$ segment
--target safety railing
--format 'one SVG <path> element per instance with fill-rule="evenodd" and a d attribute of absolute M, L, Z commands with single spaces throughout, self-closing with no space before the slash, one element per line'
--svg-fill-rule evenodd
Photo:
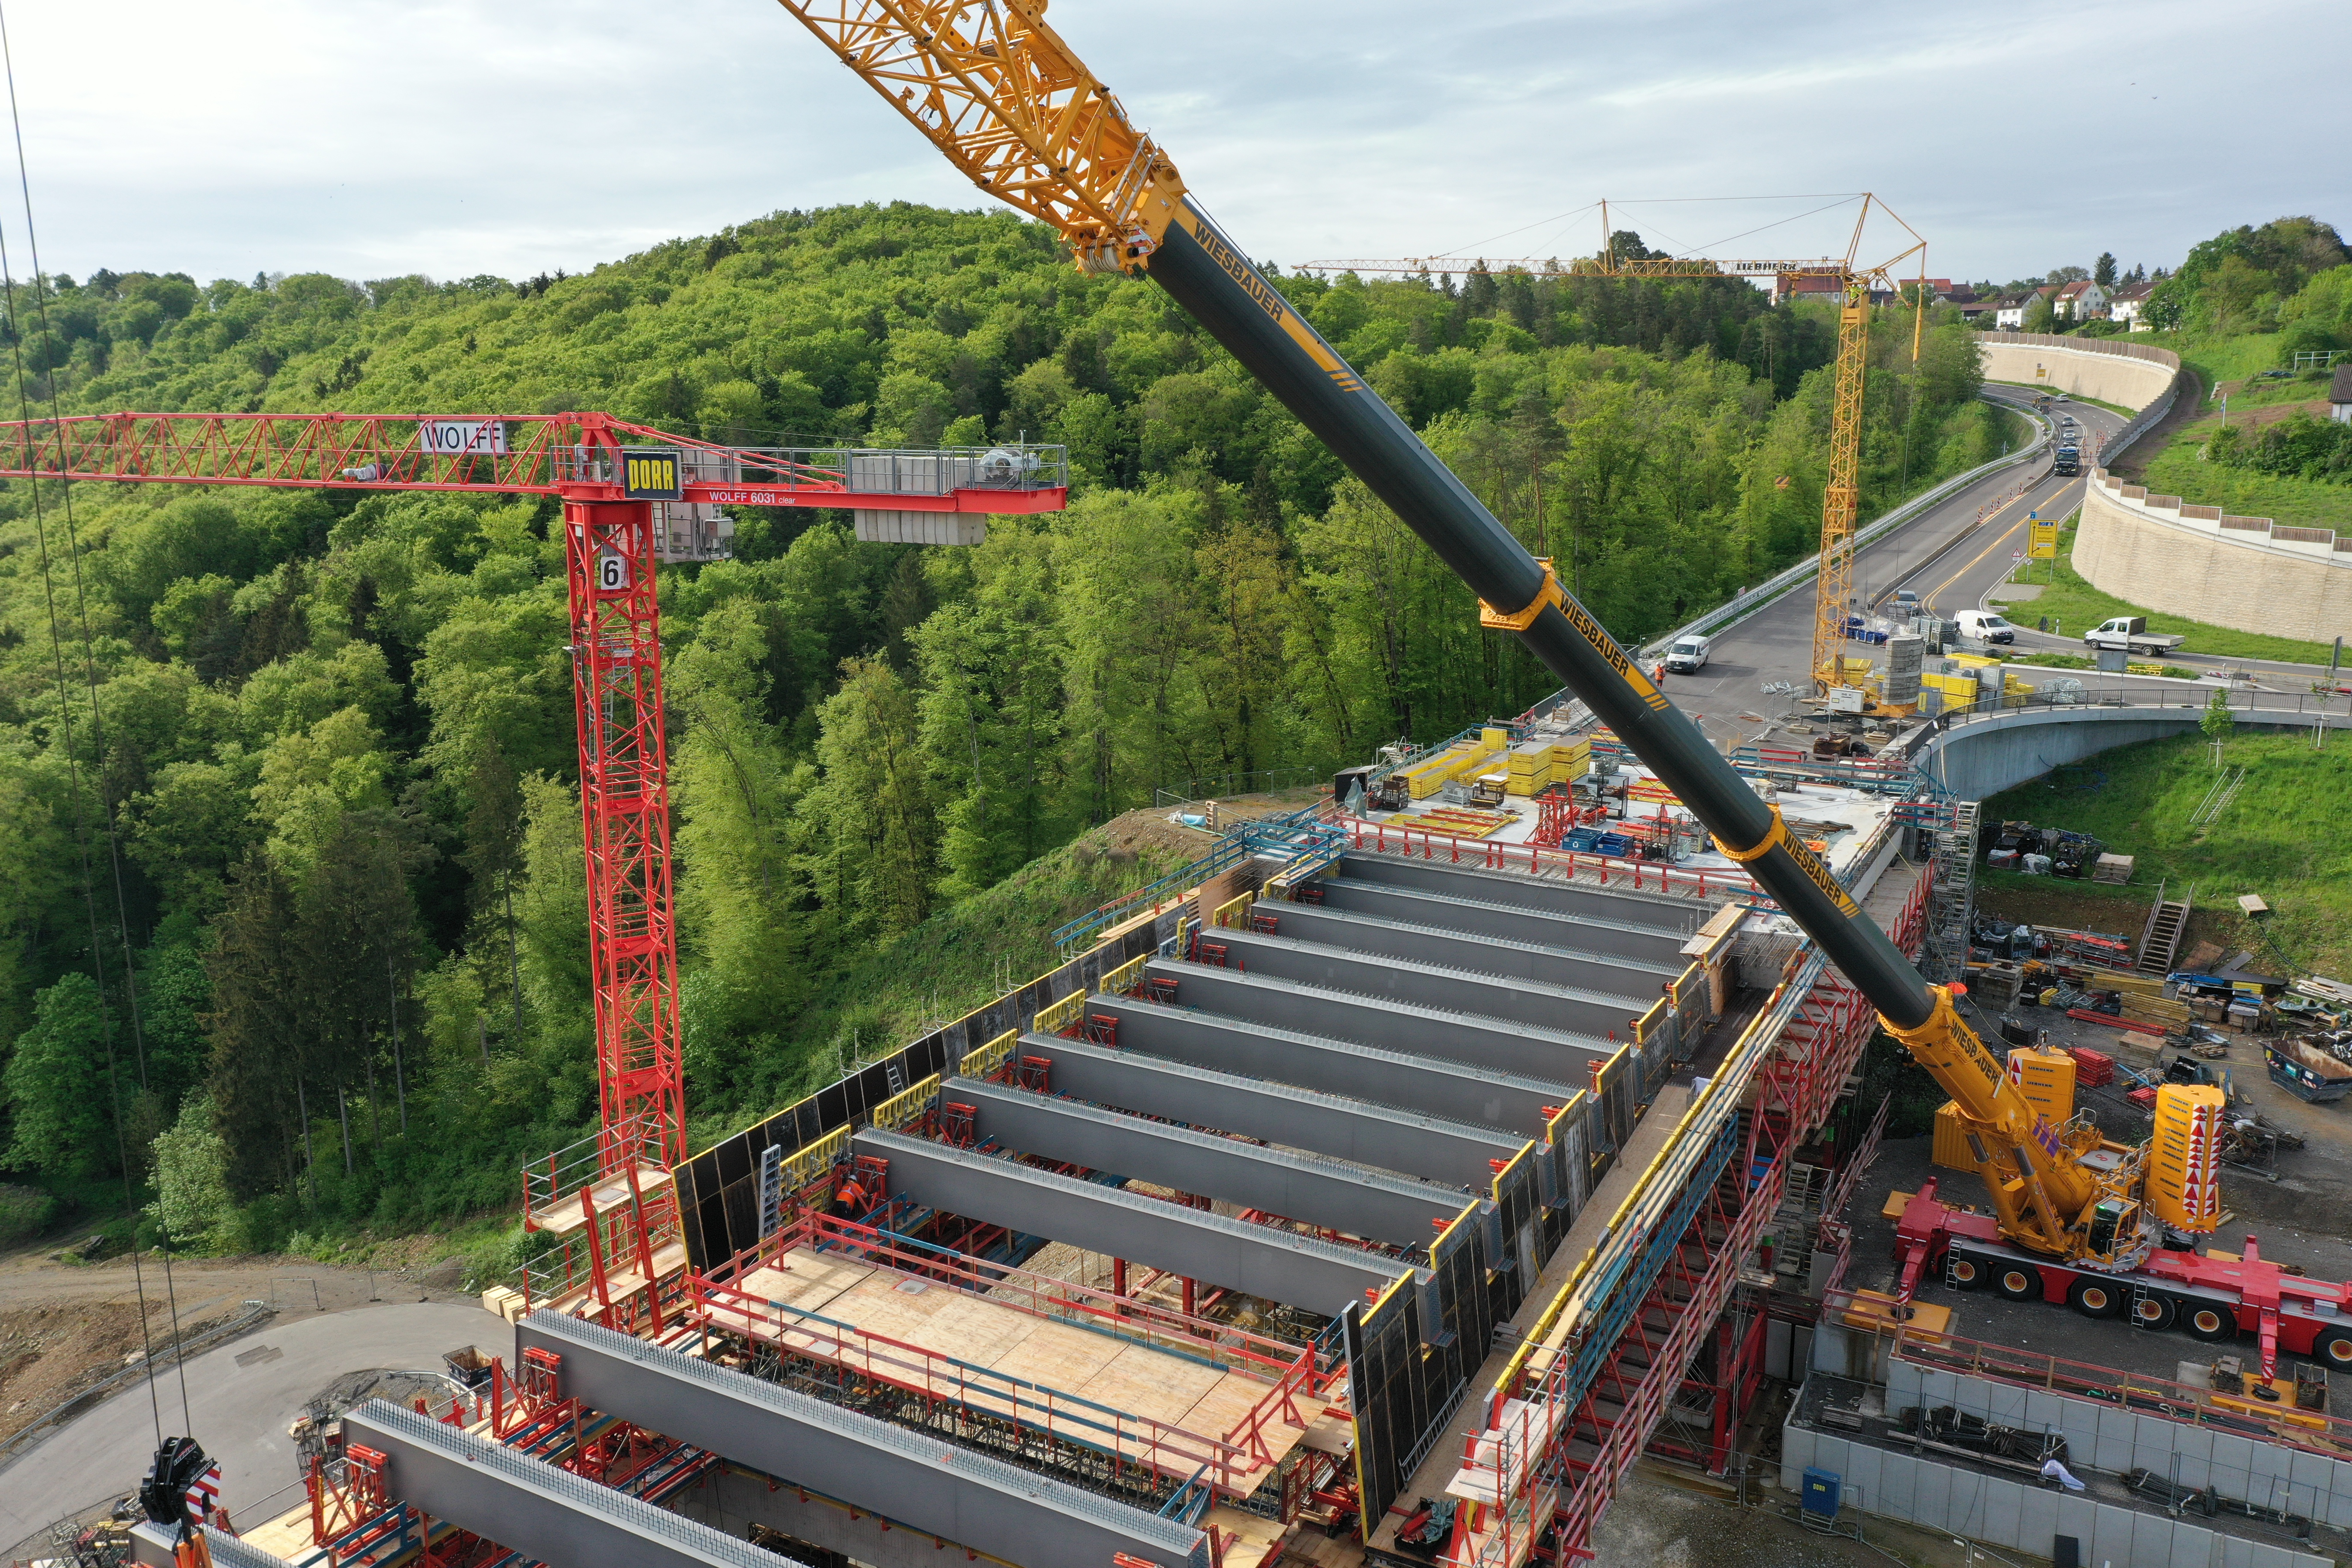
<path fill-rule="evenodd" d="M 1777 908 L 1747 874 L 1727 868 L 1684 868 L 1573 850 L 1547 848 L 1530 844 L 1470 839 L 1391 822 L 1379 823 L 1353 817 L 1340 819 L 1351 848 L 1469 866 L 1475 868 L 1596 879 L 1602 887 L 1622 882 L 1633 890 L 1670 893 L 1704 900 L 1734 900 L 1760 910 Z"/>
<path fill-rule="evenodd" d="M 1249 857 L 1250 847 L 1235 837 L 1228 836 L 1211 853 L 1173 873 L 1104 904 L 1054 931 L 1049 939 L 1057 949 L 1066 948 L 1120 921 L 1140 913 L 1147 904 L 1156 912 L 1212 877 Z"/>
<path fill-rule="evenodd" d="M 525 1215 L 540 1215 L 611 1171 L 631 1163 L 658 1171 L 667 1169 L 658 1125 L 642 1115 L 629 1117 L 609 1128 L 586 1135 L 521 1168 Z"/>
<path fill-rule="evenodd" d="M 1180 1479 L 1200 1473 L 1227 1496 L 1247 1496 L 1272 1458 L 1174 1424 L 1135 1414 L 841 1321 L 697 1278 L 691 1282 L 695 1307 L 708 1321 L 773 1343 L 794 1356 L 831 1365 L 921 1396 L 929 1405 L 948 1404 L 1040 1434 L 1052 1441 L 1076 1443 Z"/>

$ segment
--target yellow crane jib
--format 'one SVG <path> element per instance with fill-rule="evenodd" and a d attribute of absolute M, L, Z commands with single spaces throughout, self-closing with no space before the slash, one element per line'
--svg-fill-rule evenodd
<path fill-rule="evenodd" d="M 1158 247 L 1177 214 L 1185 185 L 1173 164 L 1045 21 L 1045 0 L 782 0 L 781 4 L 906 117 L 980 188 L 1061 231 L 1082 271 L 1133 270 Z"/>

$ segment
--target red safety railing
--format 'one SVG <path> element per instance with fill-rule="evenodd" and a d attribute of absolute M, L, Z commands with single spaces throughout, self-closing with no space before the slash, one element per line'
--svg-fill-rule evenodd
<path fill-rule="evenodd" d="M 810 1212 L 700 1278 L 714 1285 L 736 1286 L 755 1268 L 776 1266 L 786 1254 L 800 1248 L 844 1253 L 877 1268 L 957 1288 L 1013 1310 L 1108 1331 L 1321 1397 L 1344 1373 L 1342 1366 L 1318 1366 L 1313 1347 L 1285 1342 L 1154 1303 L 917 1242 L 885 1230 Z"/>
<path fill-rule="evenodd" d="M 1729 868 L 1685 868 L 1582 851 L 1549 848 L 1531 843 L 1498 843 L 1387 823 L 1342 816 L 1339 823 L 1350 834 L 1350 847 L 1488 869 L 1596 879 L 1601 887 L 1622 882 L 1635 891 L 1657 891 L 1704 900 L 1737 899 L 1757 908 L 1776 908 L 1747 874 Z"/>
<path fill-rule="evenodd" d="M 1238 1429 L 1253 1441 L 1247 1446 L 1112 1407 L 1062 1390 L 972 1364 L 932 1350 L 775 1302 L 697 1276 L 689 1282 L 695 1309 L 709 1326 L 772 1342 L 794 1356 L 834 1366 L 920 1396 L 930 1408 L 946 1404 L 1054 1441 L 1074 1443 L 1171 1477 L 1195 1478 L 1230 1497 L 1247 1497 L 1276 1462 L 1264 1436 L 1264 1421 L 1244 1419 Z"/>

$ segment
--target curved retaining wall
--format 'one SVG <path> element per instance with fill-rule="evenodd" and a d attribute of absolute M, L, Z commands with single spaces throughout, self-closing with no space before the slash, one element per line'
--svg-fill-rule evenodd
<path fill-rule="evenodd" d="M 2204 715 L 2201 705 L 2117 708 L 2092 706 L 2036 708 L 1972 718 L 1934 735 L 1913 757 L 1915 764 L 1958 797 L 1982 800 L 2063 765 L 2115 747 L 2179 735 L 2195 730 Z M 2286 710 L 2263 710 L 2239 715 L 2239 724 L 2249 728 L 2310 727 L 2317 717 Z M 2204 689 L 2187 686 L 2186 690 L 2202 695 Z"/>
<path fill-rule="evenodd" d="M 2177 496 L 2154 495 L 2095 468 L 2086 490 L 2072 564 L 2091 584 L 2132 605 L 2213 625 L 2323 643 L 2339 635 L 2352 637 L 2352 537 L 2339 537 L 2330 530 L 2275 526 L 2270 519 L 2224 515 L 2218 507 L 2186 504 Z"/>
<path fill-rule="evenodd" d="M 2180 368 L 2178 356 L 2168 351 L 2120 339 L 2076 338 L 2049 334 L 1999 331 L 1981 334 L 1982 372 L 1988 380 L 2018 383 L 2095 398 L 2138 411 L 2147 408 L 2171 389 Z"/>

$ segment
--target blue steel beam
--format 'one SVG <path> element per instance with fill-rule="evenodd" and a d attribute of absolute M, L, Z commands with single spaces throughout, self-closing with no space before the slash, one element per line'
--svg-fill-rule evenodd
<path fill-rule="evenodd" d="M 1528 1140 L 1501 1131 L 1250 1076 L 1223 1072 L 1143 1053 L 1032 1033 L 1022 1037 L 1019 1054 L 1049 1061 L 1049 1089 L 1093 1103 L 1165 1117 L 1194 1126 L 1212 1127 L 1461 1187 L 1484 1189 L 1492 1178 L 1491 1162 L 1514 1159 Z M 1121 1032 L 1121 1039 L 1150 1032 L 1147 1027 Z M 1108 1001 L 1088 1010 L 1107 1012 Z"/>
<path fill-rule="evenodd" d="M 1321 894 L 1320 905 L 1280 906 L 1285 912 L 1298 906 L 1385 918 L 1406 923 L 1461 932 L 1667 963 L 1675 962 L 1685 936 L 1681 931 L 1643 921 L 1550 913 L 1488 900 L 1375 882 L 1360 878 L 1321 878 L 1312 884 Z M 1633 912 L 1648 914 L 1644 905 Z"/>
<path fill-rule="evenodd" d="M 1357 952 L 1419 962 L 1465 971 L 1633 997 L 1657 994 L 1689 965 L 1675 951 L 1660 959 L 1639 958 L 1557 945 L 1548 940 L 1553 933 L 1541 928 L 1560 922 L 1522 918 L 1523 930 L 1510 935 L 1462 932 L 1393 918 L 1346 911 L 1313 904 L 1260 900 L 1252 907 L 1253 920 L 1272 920 L 1280 937 Z"/>
<path fill-rule="evenodd" d="M 839 1407 L 577 1319 L 541 1310 L 517 1324 L 517 1364 L 529 1348 L 560 1354 L 559 1393 L 775 1478 L 881 1510 L 907 1526 L 1027 1568 L 1105 1568 L 1119 1552 L 1168 1568 L 1208 1568 L 1210 1552 L 1202 1532 L 919 1432 Z M 623 1558 L 538 1553 L 558 1568 L 602 1568 Z M 774 1568 L 774 1558 L 745 1546 L 742 1568 Z"/>
<path fill-rule="evenodd" d="M 1124 996 L 1098 995 L 1090 998 L 1087 1011 L 1118 1019 L 1120 1052 L 1137 1051 L 1233 1074 L 1252 1074 L 1329 1093 L 1344 1093 L 1471 1123 L 1491 1125 L 1530 1139 L 1543 1136 L 1547 1108 L 1567 1104 L 1577 1081 L 1589 1082 L 1589 1063 L 1602 1058 L 1589 1049 L 1563 1042 L 1553 1073 L 1530 1075 L 1469 1059 L 1466 1050 L 1446 1057 L 1426 1052 L 1454 1043 L 1452 1034 L 1407 1018 L 1395 1033 L 1414 1041 L 1418 1049 L 1392 1049 L 1315 1031 Z"/>
<path fill-rule="evenodd" d="M 1446 1058 L 1477 1067 L 1560 1083 L 1589 1082 L 1591 1063 L 1606 1060 L 1618 1047 L 1598 1034 L 1589 1036 L 1383 996 L 1353 994 L 1271 975 L 1254 964 L 1249 971 L 1156 959 L 1147 965 L 1147 976 L 1176 981 L 1181 1005 L 1220 1015 L 1406 1053 Z M 1622 1004 L 1611 1016 L 1621 1037 L 1626 1034 Z"/>
<path fill-rule="evenodd" d="M 954 1077 L 942 1085 L 942 1098 L 974 1105 L 977 1136 L 1013 1151 L 1124 1176 L 1402 1247 L 1426 1248 L 1437 1229 L 1459 1217 L 1471 1198 L 1462 1190 L 1260 1145 L 1005 1085 Z"/>
<path fill-rule="evenodd" d="M 1214 1214 L 904 1135 L 866 1130 L 853 1135 L 854 1152 L 888 1160 L 888 1189 L 919 1205 L 1064 1243 L 1320 1313 L 1336 1315 L 1350 1301 L 1381 1291 L 1412 1268 L 1401 1260 Z"/>

